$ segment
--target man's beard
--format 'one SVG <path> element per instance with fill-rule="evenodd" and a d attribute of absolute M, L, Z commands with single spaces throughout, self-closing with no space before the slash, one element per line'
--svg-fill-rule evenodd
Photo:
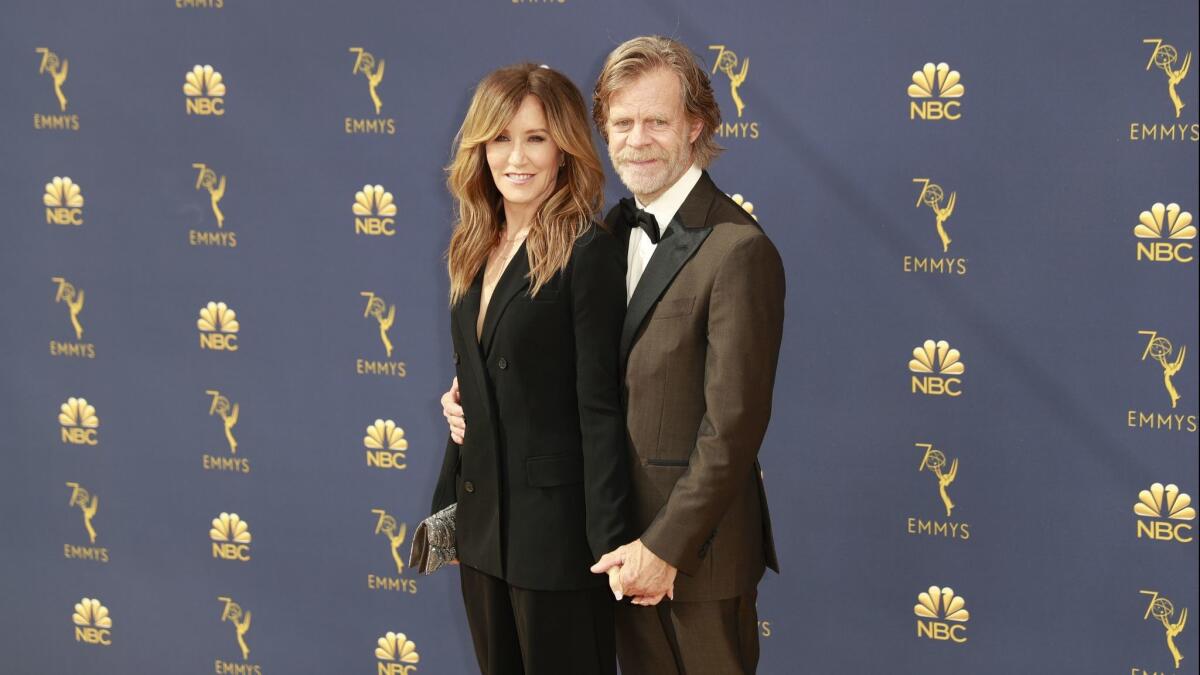
<path fill-rule="evenodd" d="M 623 184 L 635 195 L 656 195 L 667 188 L 691 166 L 691 154 L 689 145 L 683 144 L 679 153 L 672 157 L 667 151 L 657 148 L 638 150 L 625 149 L 619 153 L 610 153 L 610 159 Z M 659 160 L 652 172 L 645 172 L 631 166 L 626 162 Z"/>

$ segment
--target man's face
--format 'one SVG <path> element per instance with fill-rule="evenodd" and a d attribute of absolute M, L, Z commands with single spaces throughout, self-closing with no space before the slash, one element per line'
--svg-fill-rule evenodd
<path fill-rule="evenodd" d="M 668 69 L 660 68 L 646 73 L 614 92 L 610 97 L 607 123 L 608 151 L 614 168 L 627 188 L 644 204 L 648 205 L 675 183 L 692 164 L 691 145 L 701 132 L 702 122 L 688 119 L 684 105 L 681 85 L 677 76 Z"/>

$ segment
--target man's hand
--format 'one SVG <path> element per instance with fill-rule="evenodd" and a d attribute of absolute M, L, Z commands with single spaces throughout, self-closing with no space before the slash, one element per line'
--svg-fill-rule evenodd
<path fill-rule="evenodd" d="M 450 390 L 443 394 L 440 400 L 443 408 L 443 414 L 449 426 L 452 440 L 457 444 L 462 445 L 465 439 L 466 427 L 464 411 L 460 404 L 461 400 L 457 377 L 455 377 Z"/>
<path fill-rule="evenodd" d="M 673 585 L 677 572 L 676 568 L 664 561 L 643 545 L 639 539 L 618 548 L 604 555 L 590 570 L 594 573 L 610 573 L 610 589 L 613 583 L 611 570 L 620 568 L 619 581 L 623 595 L 633 596 L 633 604 L 647 606 L 656 605 L 665 597 L 673 598 Z"/>
<path fill-rule="evenodd" d="M 624 590 L 621 584 L 620 578 L 621 570 L 621 566 L 613 566 L 607 570 L 610 589 L 613 592 L 615 600 L 619 601 L 623 599 L 624 595 Z"/>

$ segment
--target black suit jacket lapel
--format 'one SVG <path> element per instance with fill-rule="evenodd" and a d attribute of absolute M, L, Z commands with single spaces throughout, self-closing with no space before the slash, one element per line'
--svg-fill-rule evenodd
<path fill-rule="evenodd" d="M 482 281 L 483 271 L 481 270 L 477 275 L 472 285 L 452 312 L 455 321 L 455 325 L 463 351 L 460 355 L 460 359 L 465 360 L 468 371 L 474 381 L 472 384 L 464 383 L 462 388 L 480 393 L 481 402 L 484 406 L 490 420 L 493 414 L 487 381 L 483 367 L 483 354 L 476 336 L 476 324 L 481 303 Z"/>
<path fill-rule="evenodd" d="M 707 222 L 707 216 L 717 189 L 705 171 L 668 227 L 668 234 L 658 244 L 630 299 L 621 336 L 621 364 L 623 369 L 641 327 L 650 312 L 682 268 L 712 231 L 712 227 Z M 625 231 L 628 238 L 629 227 L 625 226 Z"/>
<path fill-rule="evenodd" d="M 485 357 L 490 353 L 500 319 L 508 305 L 518 294 L 528 288 L 529 265 L 524 242 L 523 241 L 498 281 L 488 305 L 479 342 L 482 352 Z"/>

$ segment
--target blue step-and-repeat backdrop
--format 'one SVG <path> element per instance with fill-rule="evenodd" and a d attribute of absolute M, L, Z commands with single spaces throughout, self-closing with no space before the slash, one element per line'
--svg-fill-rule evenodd
<path fill-rule="evenodd" d="M 761 454 L 784 574 L 763 579 L 759 603 L 763 673 L 1196 673 L 1200 660 L 1196 532 L 1198 376 L 1198 4 L 1193 0 L 1141 2 L 519 1 L 118 0 L 105 3 L 22 0 L 0 12 L 0 309 L 0 671 L 7 673 L 472 673 L 475 667 L 454 569 L 420 577 L 405 565 L 410 535 L 427 510 L 446 434 L 437 399 L 452 377 L 444 258 L 452 213 L 442 171 L 474 84 L 491 69 L 525 59 L 562 69 L 589 94 L 607 51 L 638 33 L 681 38 L 708 67 L 724 116 L 714 180 L 758 218 L 782 252 L 788 275 L 787 319 L 772 424 Z M 610 171 L 609 203 L 625 193 Z"/>

